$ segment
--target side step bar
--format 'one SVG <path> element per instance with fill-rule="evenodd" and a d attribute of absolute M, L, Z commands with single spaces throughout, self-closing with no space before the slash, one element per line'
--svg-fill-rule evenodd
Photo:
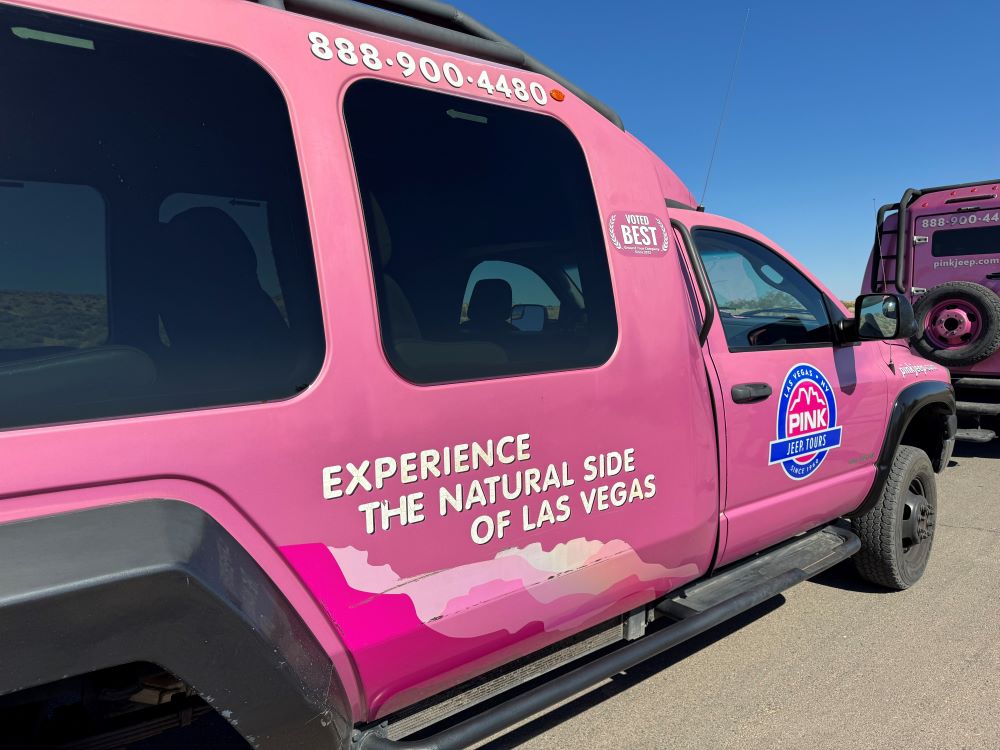
<path fill-rule="evenodd" d="M 992 430 L 981 428 L 957 429 L 956 438 L 957 441 L 977 443 L 988 443 L 995 439 L 998 435 Z"/>
<path fill-rule="evenodd" d="M 956 401 L 956 412 L 959 414 L 982 416 L 995 416 L 1000 415 L 1000 403 L 979 402 L 967 401 Z"/>
<path fill-rule="evenodd" d="M 961 377 L 954 380 L 954 385 L 957 387 L 1000 389 L 1000 378 Z"/>
<path fill-rule="evenodd" d="M 803 570 L 807 579 L 840 562 L 856 552 L 860 542 L 854 548 L 851 543 L 858 539 L 849 529 L 839 526 L 828 527 L 800 536 L 773 549 L 730 567 L 707 579 L 699 581 L 670 596 L 656 606 L 656 612 L 678 619 L 685 619 L 704 612 L 729 598 L 758 584 L 763 584 L 789 570 Z"/>
<path fill-rule="evenodd" d="M 860 549 L 860 539 L 847 529 L 835 524 L 793 540 L 787 544 L 729 569 L 717 577 L 725 583 L 693 592 L 699 585 L 685 589 L 688 600 L 696 599 L 705 607 L 662 629 L 641 638 L 460 723 L 422 740 L 412 741 L 391 740 L 377 734 L 377 728 L 359 737 L 354 745 L 357 750 L 458 750 L 479 742 L 572 696 L 616 674 L 662 653 L 770 599 L 785 590 L 850 557 Z M 703 583 L 708 585 L 717 579 L 712 577 Z"/>

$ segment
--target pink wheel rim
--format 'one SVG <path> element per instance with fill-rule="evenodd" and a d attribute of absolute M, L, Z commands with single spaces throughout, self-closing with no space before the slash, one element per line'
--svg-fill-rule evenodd
<path fill-rule="evenodd" d="M 982 329 L 982 316 L 975 305 L 960 299 L 948 299 L 934 306 L 923 321 L 923 327 L 927 338 L 936 349 L 947 350 L 959 349 L 969 346 L 977 340 Z"/>

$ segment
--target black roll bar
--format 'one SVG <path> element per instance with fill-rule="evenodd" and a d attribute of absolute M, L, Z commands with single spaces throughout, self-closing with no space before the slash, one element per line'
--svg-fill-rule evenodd
<path fill-rule="evenodd" d="M 929 193 L 998 184 L 1000 180 L 980 180 L 971 182 L 929 187 L 920 189 L 907 188 L 898 204 L 888 204 L 880 208 L 877 213 L 876 238 L 876 251 L 881 254 L 880 242 L 881 236 L 881 226 L 887 210 L 897 210 L 896 270 L 894 284 L 899 294 L 908 294 L 909 290 L 906 279 L 908 258 L 907 253 L 907 214 L 909 205 L 923 195 Z M 872 279 L 877 278 L 873 270 Z"/>
<path fill-rule="evenodd" d="M 900 294 L 906 295 L 908 292 L 906 280 L 906 248 L 907 230 L 906 223 L 908 204 L 918 196 L 918 191 L 907 187 L 898 205 L 897 220 L 896 256 L 895 275 L 895 287 Z"/>
<path fill-rule="evenodd" d="M 870 286 L 873 292 L 878 290 L 881 262 L 884 258 L 881 254 L 881 244 L 883 236 L 883 226 L 887 212 L 894 210 L 898 210 L 899 203 L 881 205 L 877 210 L 875 236 L 873 247 L 871 254 L 871 267 Z M 888 283 L 888 279 L 883 279 L 883 291 Z"/>

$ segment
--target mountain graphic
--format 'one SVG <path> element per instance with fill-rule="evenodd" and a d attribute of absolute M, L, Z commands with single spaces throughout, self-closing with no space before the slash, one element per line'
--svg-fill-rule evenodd
<path fill-rule="evenodd" d="M 804 398 L 806 407 L 811 407 L 815 405 L 826 405 L 826 400 L 819 388 L 812 384 L 809 384 L 797 390 L 789 407 L 789 411 L 796 410 Z"/>

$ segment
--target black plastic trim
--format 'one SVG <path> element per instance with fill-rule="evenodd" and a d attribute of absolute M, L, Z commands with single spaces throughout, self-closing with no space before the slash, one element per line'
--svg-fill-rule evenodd
<path fill-rule="evenodd" d="M 771 396 L 773 391 L 770 385 L 766 383 L 745 383 L 732 386 L 731 396 L 734 403 L 743 404 L 756 403 L 765 400 Z"/>
<path fill-rule="evenodd" d="M 707 340 L 708 334 L 715 319 L 715 305 L 709 281 L 700 255 L 697 251 L 695 243 L 691 233 L 685 224 L 676 219 L 671 219 L 671 225 L 681 236 L 688 258 L 693 270 L 696 282 L 705 309 L 704 318 L 699 333 L 699 341 L 702 346 Z"/>
<path fill-rule="evenodd" d="M 887 212 L 893 210 L 898 210 L 899 203 L 881 205 L 877 211 L 875 237 L 871 257 L 871 269 L 870 288 L 873 293 L 878 291 L 881 264 L 881 260 L 886 259 L 881 254 L 881 243 L 884 232 L 883 226 Z M 883 291 L 888 284 L 888 279 L 883 279 L 882 283 Z"/>
<path fill-rule="evenodd" d="M 778 344 L 762 346 L 750 346 L 728 347 L 729 353 L 742 353 L 768 351 L 777 351 L 795 349 L 809 349 L 832 348 L 840 345 L 839 342 L 812 342 L 808 343 Z"/>
<path fill-rule="evenodd" d="M 0 525 L 0 695 L 113 666 L 133 662 L 153 662 L 193 686 L 204 699 L 227 718 L 253 747 L 282 750 L 344 747 L 351 723 L 346 699 L 328 656 L 272 581 L 235 539 L 202 510 L 176 500 L 145 500 Z"/>
<path fill-rule="evenodd" d="M 907 294 L 906 271 L 907 255 L 906 251 L 907 231 L 907 212 L 909 203 L 918 196 L 919 192 L 909 187 L 904 193 L 899 203 L 897 214 L 897 223 L 895 279 L 896 290 L 901 294 Z"/>
<path fill-rule="evenodd" d="M 675 209 L 692 210 L 693 212 L 697 207 L 689 205 L 677 200 L 669 198 L 665 198 L 666 207 Z"/>
<path fill-rule="evenodd" d="M 876 476 L 873 484 L 865 498 L 858 508 L 845 515 L 852 516 L 861 515 L 875 505 L 881 495 L 888 477 L 897 448 L 913 418 L 926 407 L 937 404 L 945 406 L 949 415 L 954 415 L 956 407 L 954 391 L 949 384 L 938 381 L 922 381 L 908 386 L 901 391 L 894 402 L 889 418 L 886 434 L 876 464 Z M 949 420 L 946 427 L 947 432 L 951 432 L 953 421 Z M 954 434 L 945 436 L 945 442 L 954 438 Z M 936 456 L 931 456 L 931 461 L 935 460 Z"/>
<path fill-rule="evenodd" d="M 947 199 L 944 204 L 954 204 L 958 203 L 979 201 L 994 200 L 997 198 L 997 194 L 993 193 L 994 194 L 985 194 L 981 195 Z M 970 210 L 981 210 L 970 206 Z"/>

